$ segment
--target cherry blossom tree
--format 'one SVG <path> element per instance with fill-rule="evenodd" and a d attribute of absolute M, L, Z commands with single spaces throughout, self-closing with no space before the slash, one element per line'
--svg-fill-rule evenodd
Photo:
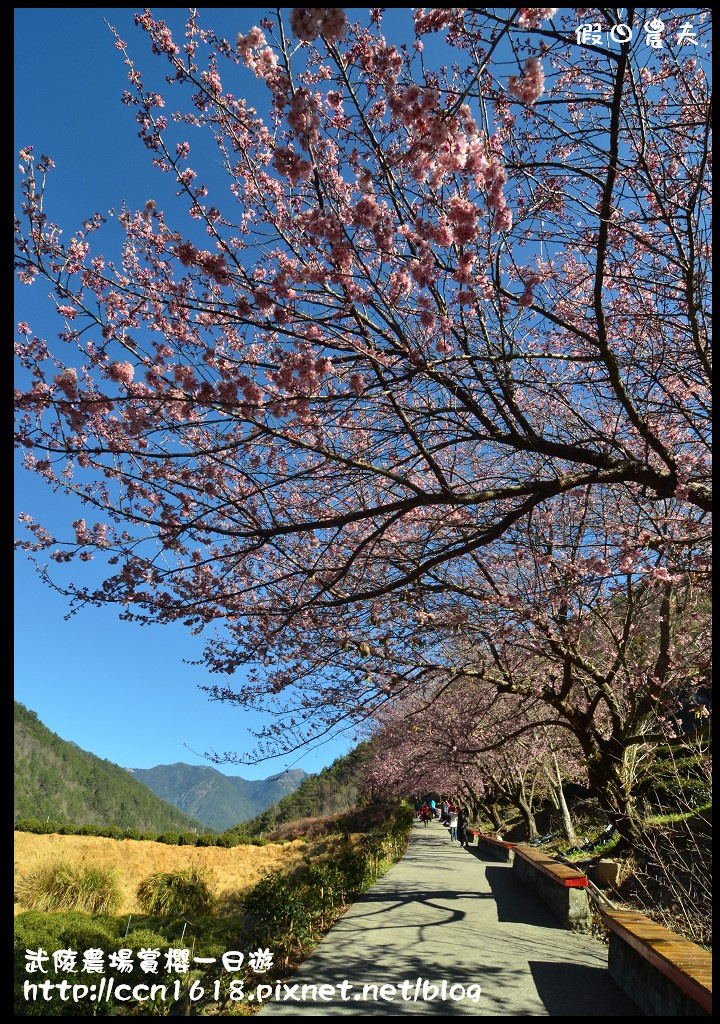
<path fill-rule="evenodd" d="M 510 531 L 506 544 L 475 556 L 475 571 L 440 593 L 422 598 L 422 614 L 414 613 L 415 633 L 406 635 L 406 650 L 393 652 L 394 680 L 389 683 L 398 700 L 438 678 L 447 692 L 471 693 L 481 708 L 484 691 L 513 695 L 545 709 L 537 719 L 512 716 L 513 729 L 500 730 L 500 741 L 467 741 L 457 744 L 460 755 L 474 755 L 500 745 L 506 739 L 538 743 L 534 731 L 543 726 L 564 730 L 582 750 L 590 783 L 605 812 L 627 841 L 634 841 L 639 828 L 634 798 L 658 743 L 683 745 L 689 732 L 700 730 L 708 713 L 704 691 L 709 679 L 710 617 L 705 585 L 705 541 L 668 507 L 640 519 L 637 509 L 598 501 L 598 494 L 568 495 L 544 512 L 535 512 L 521 532 Z M 387 647 L 368 654 L 369 672 L 381 674 Z M 611 524 L 614 536 L 626 532 L 627 544 L 614 551 L 605 534 Z"/>
<path fill-rule="evenodd" d="M 475 670 L 512 693 L 534 688 L 583 741 L 592 770 L 618 741 L 614 762 L 648 739 L 645 726 L 624 745 L 616 692 L 602 679 L 623 677 L 621 705 L 654 705 L 677 687 L 684 666 L 671 641 L 678 593 L 697 606 L 709 518 L 709 90 L 705 71 L 706 13 L 683 11 L 698 39 L 688 50 L 677 42 L 681 22 L 669 11 L 627 12 L 635 42 L 610 42 L 620 12 L 579 8 L 579 16 L 605 28 L 604 43 L 579 39 L 574 9 L 455 9 L 416 10 L 413 42 L 395 47 L 384 37 L 380 8 L 352 25 L 343 9 L 290 9 L 227 41 L 190 16 L 182 39 L 148 11 L 135 19 L 167 72 L 166 96 L 148 87 L 124 40 L 115 39 L 129 70 L 126 102 L 159 175 L 158 197 L 118 216 L 125 237 L 119 255 L 102 251 L 104 216 L 93 214 L 69 236 L 50 218 L 52 159 L 21 151 L 25 201 L 16 223 L 17 275 L 26 285 L 49 287 L 63 331 L 52 344 L 21 322 L 17 355 L 31 382 L 18 388 L 18 438 L 28 469 L 84 501 L 88 512 L 59 537 L 27 510 L 28 551 L 55 562 L 103 560 L 105 582 L 70 588 L 73 605 L 115 603 L 126 618 L 159 623 L 181 621 L 207 639 L 203 662 L 225 678 L 209 691 L 216 698 L 285 712 L 263 739 L 288 748 L 401 701 L 437 669 L 473 671 L 454 643 L 462 628 L 482 642 Z M 575 553 L 557 553 L 546 531 L 575 513 L 587 507 Z M 611 639 L 594 661 L 578 626 L 589 615 Z M 259 113 L 239 97 L 250 74 L 267 87 L 267 112 Z M 667 43 L 660 52 L 642 46 L 642 25 L 653 16 L 663 20 Z M 198 132 L 217 147 L 206 168 L 194 158 Z M 655 615 L 651 643 L 635 640 Z M 694 679 L 703 678 L 694 652 L 686 654 Z M 624 600 L 613 588 L 619 572 L 627 582 Z M 229 678 L 240 665 L 248 670 L 242 685 Z"/>
<path fill-rule="evenodd" d="M 497 567 L 495 580 L 509 583 L 504 592 L 496 583 L 497 602 L 489 616 L 476 607 L 480 630 L 491 653 L 496 686 L 517 693 L 533 692 L 567 724 L 585 754 L 589 780 L 606 812 L 626 838 L 632 839 L 637 830 L 635 790 L 658 742 L 684 742 L 682 732 L 699 727 L 706 709 L 698 695 L 709 676 L 709 614 L 702 572 L 695 571 L 697 535 L 675 520 L 672 509 L 656 510 L 652 533 L 624 507 L 620 518 L 627 535 L 627 545 L 607 561 L 608 548 L 603 552 L 590 510 L 568 498 L 564 532 L 559 515 L 550 523 L 537 516 L 526 536 L 528 548 L 520 558 L 518 545 L 504 572 Z M 504 635 L 498 629 L 498 605 L 503 605 L 508 616 Z M 610 502 L 600 505 L 606 523 L 613 522 Z M 662 551 L 654 541 L 663 534 L 669 543 Z"/>
<path fill-rule="evenodd" d="M 449 686 L 446 680 L 426 687 L 423 694 L 416 692 L 401 708 L 396 707 L 379 716 L 373 735 L 372 756 L 367 768 L 369 784 L 391 786 L 401 797 L 428 790 L 449 794 L 458 802 L 469 805 L 473 816 L 486 815 L 497 830 L 503 829 L 499 804 L 514 805 L 524 821 L 527 840 L 538 836 L 533 807 L 537 796 L 553 798 L 558 809 L 563 808 L 563 820 L 569 839 L 574 842 L 574 832 L 563 794 L 563 784 L 568 781 L 585 781 L 581 750 L 570 733 L 551 722 L 543 705 L 538 699 L 501 694 L 487 684 L 478 686 L 474 680 L 455 678 Z"/>

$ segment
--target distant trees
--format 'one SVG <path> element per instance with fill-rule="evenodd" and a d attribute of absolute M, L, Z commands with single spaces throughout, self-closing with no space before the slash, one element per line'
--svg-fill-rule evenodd
<path fill-rule="evenodd" d="M 646 536 L 627 508 L 624 528 L 616 511 L 617 528 L 627 530 L 626 550 L 612 553 L 597 540 L 612 521 L 613 505 L 605 501 L 600 519 L 587 494 L 567 497 L 554 505 L 554 514 L 536 515 L 525 530 L 510 532 L 511 544 L 477 561 L 478 573 L 436 598 L 417 642 L 406 650 L 394 689 L 402 696 L 426 680 L 432 694 L 437 688 L 444 696 L 444 715 L 453 690 L 470 723 L 495 693 L 514 694 L 536 710 L 536 720 L 571 735 L 592 786 L 608 815 L 629 836 L 636 831 L 635 795 L 658 742 L 684 743 L 686 733 L 706 728 L 710 622 L 707 592 L 690 564 L 671 575 L 656 560 L 653 544 L 638 545 Z M 535 744 L 544 741 L 533 720 L 517 722 L 496 740 L 503 745 L 517 733 Z M 461 624 L 449 630 L 446 624 L 461 618 Z"/>
<path fill-rule="evenodd" d="M 242 822 L 231 831 L 253 836 L 263 834 L 285 823 L 303 818 L 336 814 L 352 810 L 363 803 L 368 796 L 365 773 L 365 766 L 372 753 L 372 744 L 364 742 L 357 745 L 349 754 L 339 757 L 329 766 L 303 780 L 297 789 L 249 821 Z"/>
<path fill-rule="evenodd" d="M 551 798 L 560 813 L 569 838 L 573 837 L 573 826 L 564 801 L 563 785 L 570 781 L 584 781 L 585 775 L 580 749 L 569 732 L 549 722 L 540 701 L 499 694 L 493 688 L 457 678 L 452 684 L 428 689 L 425 695 L 406 702 L 401 712 L 389 711 L 375 733 L 366 778 L 372 785 L 384 785 L 400 795 L 430 791 L 447 794 L 467 805 L 475 817 L 484 814 L 500 829 L 499 804 L 514 806 L 524 821 L 528 839 L 538 836 L 534 813 L 538 798 Z"/>

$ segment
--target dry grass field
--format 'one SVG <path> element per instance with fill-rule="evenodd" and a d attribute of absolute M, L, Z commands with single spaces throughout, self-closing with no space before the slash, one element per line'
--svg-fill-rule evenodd
<path fill-rule="evenodd" d="M 152 873 L 182 870 L 193 866 L 211 870 L 215 880 L 213 891 L 219 900 L 219 908 L 233 909 L 237 898 L 255 885 L 267 872 L 281 867 L 288 869 L 300 863 L 304 854 L 309 852 L 307 844 L 300 841 L 262 846 L 241 845 L 233 848 L 172 846 L 148 841 L 122 840 L 100 837 L 68 836 L 55 834 L 41 835 L 25 832 L 15 832 L 15 878 L 41 865 L 63 860 L 75 866 L 98 866 L 116 869 L 116 877 L 122 893 L 122 903 L 117 913 L 134 913 L 140 910 L 135 901 L 135 890 L 140 881 Z M 27 909 L 15 903 L 15 914 Z"/>

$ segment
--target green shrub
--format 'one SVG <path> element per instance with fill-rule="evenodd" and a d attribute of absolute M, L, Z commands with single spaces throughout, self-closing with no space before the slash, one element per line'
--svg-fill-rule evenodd
<path fill-rule="evenodd" d="M 313 937 L 313 927 L 317 912 L 307 880 L 307 868 L 289 874 L 279 871 L 274 872 L 258 883 L 244 901 L 252 931 L 253 940 L 276 949 L 281 955 L 287 957 L 298 941 L 303 942 Z"/>
<path fill-rule="evenodd" d="M 151 830 L 143 831 L 133 827 L 124 828 L 114 825 L 109 825 L 60 823 L 56 821 L 41 821 L 35 818 L 23 818 L 14 825 L 14 830 L 41 834 L 56 833 L 64 835 L 93 836 L 121 839 L 143 840 L 165 843 L 163 844 L 192 846 L 196 845 L 211 846 L 217 845 L 217 835 L 212 835 L 208 838 L 198 836 L 193 832 L 179 833 L 175 831 L 167 831 L 160 834 Z"/>
<path fill-rule="evenodd" d="M 241 843 L 241 838 L 236 834 L 228 833 L 224 833 L 216 837 L 215 845 L 222 848 L 233 848 Z"/>
<path fill-rule="evenodd" d="M 44 821 L 34 818 L 26 818 L 17 822 L 14 827 L 16 831 L 25 831 L 37 834 L 44 834 L 57 833 L 62 826 L 59 822 L 52 820 Z"/>
<path fill-rule="evenodd" d="M 164 832 L 158 835 L 156 841 L 162 843 L 170 845 L 178 845 L 179 841 L 179 835 L 177 832 L 167 831 L 169 832 Z"/>
<path fill-rule="evenodd" d="M 197 836 L 196 846 L 201 847 L 209 847 L 217 845 L 217 834 L 205 834 Z"/>
<path fill-rule="evenodd" d="M 400 808 L 383 827 L 363 837 L 361 849 L 354 849 L 348 837 L 331 861 L 312 862 L 307 858 L 305 865 L 290 873 L 278 870 L 267 876 L 245 897 L 244 902 L 252 942 L 274 948 L 287 963 L 293 953 L 322 934 L 348 902 L 362 892 L 394 861 L 405 851 L 408 832 L 414 819 L 413 810 Z"/>
<path fill-rule="evenodd" d="M 85 949 L 100 949 L 105 954 L 106 968 L 108 955 L 122 948 L 129 948 L 136 952 L 140 949 L 162 949 L 179 942 L 169 935 L 164 935 L 144 925 L 126 934 L 127 919 L 77 912 L 60 912 L 49 914 L 29 911 L 18 916 L 15 921 L 15 1016 L 97 1016 L 99 1007 L 89 996 L 76 1002 L 72 1000 L 65 1002 L 56 998 L 48 1003 L 40 996 L 34 1000 L 25 998 L 23 981 L 40 982 L 49 979 L 56 983 L 66 981 L 70 984 L 77 984 L 89 977 L 77 971 L 53 970 L 51 960 L 49 975 L 28 974 L 26 970 L 26 951 L 42 949 L 50 953 L 57 950 L 74 950 L 78 952 L 78 967 Z M 133 971 L 122 975 L 122 981 L 131 985 L 149 980 L 135 955 Z M 114 1006 L 109 1005 L 105 1014 L 116 1015 Z M 163 981 L 166 976 L 162 975 L 151 980 Z M 160 968 L 162 973 L 163 961 L 161 957 Z M 141 1009 L 145 1004 L 137 1004 Z M 216 955 L 212 952 L 203 955 Z"/>
<path fill-rule="evenodd" d="M 156 873 L 143 880 L 137 888 L 137 901 L 148 914 L 164 917 L 192 914 L 207 914 L 211 912 L 213 899 L 210 887 L 212 877 L 210 873 L 194 867 L 186 871 Z"/>
<path fill-rule="evenodd" d="M 16 898 L 25 908 L 47 912 L 61 910 L 83 910 L 93 913 L 99 912 L 112 913 L 120 903 L 120 894 L 113 869 L 97 867 L 76 868 L 64 861 L 58 861 L 37 868 L 21 877 L 16 888 Z"/>
<path fill-rule="evenodd" d="M 74 829 L 74 833 L 67 833 L 70 834 L 75 834 L 81 836 L 101 836 L 103 831 L 103 827 L 95 824 L 85 824 L 87 825 L 75 826 L 69 826 Z"/>
<path fill-rule="evenodd" d="M 36 834 L 42 832 L 44 823 L 35 818 L 24 818 L 15 823 L 14 829 L 17 831 L 24 831 L 34 833 Z"/>

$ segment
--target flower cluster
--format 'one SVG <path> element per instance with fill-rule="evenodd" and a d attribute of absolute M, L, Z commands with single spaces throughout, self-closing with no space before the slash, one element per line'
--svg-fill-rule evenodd
<path fill-rule="evenodd" d="M 61 374 L 55 376 L 54 382 L 65 394 L 68 399 L 72 400 L 77 398 L 78 394 L 77 370 L 71 367 L 66 367 Z"/>
<path fill-rule="evenodd" d="M 288 123 L 299 138 L 302 146 L 307 149 L 318 141 L 319 137 L 320 116 L 317 103 L 314 97 L 307 88 L 301 87 L 296 89 L 290 103 L 290 110 L 287 117 Z"/>
<path fill-rule="evenodd" d="M 203 72 L 201 76 L 201 80 L 208 91 L 215 96 L 219 96 L 222 91 L 221 81 L 216 69 L 212 69 L 209 71 Z"/>
<path fill-rule="evenodd" d="M 143 14 L 135 14 L 135 23 L 151 35 L 153 41 L 152 46 L 153 52 L 157 54 L 164 53 L 173 58 L 179 52 L 180 48 L 174 41 L 170 30 L 164 21 L 154 21 L 150 12 L 146 10 Z"/>
<path fill-rule="evenodd" d="M 92 535 L 88 529 L 87 524 L 85 519 L 80 519 L 73 522 L 72 525 L 75 531 L 76 543 L 79 544 L 86 544 L 92 542 Z"/>
<path fill-rule="evenodd" d="M 177 254 L 180 261 L 183 266 L 197 265 L 213 278 L 217 284 L 224 285 L 230 283 L 230 277 L 224 256 L 220 253 L 212 254 L 207 251 L 201 251 L 197 249 L 189 242 L 183 242 L 177 248 Z"/>
<path fill-rule="evenodd" d="M 288 77 L 280 69 L 277 56 L 266 42 L 265 36 L 259 28 L 254 27 L 245 35 L 239 34 L 236 41 L 236 48 L 239 56 L 245 65 L 260 79 L 264 79 L 275 95 L 275 101 L 280 108 L 287 102 L 287 98 L 290 91 L 290 83 Z M 259 47 L 264 47 L 257 52 Z"/>
<path fill-rule="evenodd" d="M 117 361 L 110 364 L 108 368 L 108 376 L 113 380 L 123 384 L 127 387 L 133 383 L 134 377 L 134 367 L 128 362 L 119 362 Z"/>
<path fill-rule="evenodd" d="M 546 279 L 544 274 L 534 270 L 525 270 L 522 274 L 524 289 L 523 293 L 518 299 L 518 305 L 522 307 L 527 307 L 531 306 L 534 300 L 533 290 L 536 285 Z"/>
<path fill-rule="evenodd" d="M 398 90 L 390 96 L 389 103 L 392 113 L 401 120 L 404 125 L 423 127 L 428 113 L 437 109 L 439 104 L 439 92 L 435 89 L 423 88 L 414 83 L 404 89 Z"/>
<path fill-rule="evenodd" d="M 267 44 L 267 41 L 260 27 L 254 26 L 250 30 L 246 35 L 238 34 L 236 42 L 236 48 L 239 56 L 243 59 L 252 55 L 252 50 Z"/>
<path fill-rule="evenodd" d="M 355 226 L 368 229 L 372 234 L 379 250 L 386 251 L 391 247 L 394 231 L 393 222 L 386 204 L 378 204 L 374 196 L 368 195 L 359 200 L 352 213 L 352 222 Z"/>
<path fill-rule="evenodd" d="M 440 31 L 442 28 L 461 17 L 466 9 L 464 8 L 442 9 L 444 8 L 430 9 L 420 8 L 415 11 L 414 16 L 414 24 L 416 33 L 420 34 Z"/>
<path fill-rule="evenodd" d="M 381 214 L 380 208 L 377 202 L 373 196 L 364 196 L 355 207 L 353 215 L 353 221 L 357 226 L 372 229 L 379 218 Z"/>
<path fill-rule="evenodd" d="M 312 42 L 322 35 L 328 43 L 340 42 L 344 37 L 347 27 L 347 20 L 344 10 L 335 8 L 321 9 L 296 8 L 291 10 L 290 23 L 293 32 L 298 39 L 307 42 Z"/>
<path fill-rule="evenodd" d="M 310 178 L 312 171 L 312 165 L 300 155 L 290 148 L 280 147 L 274 151 L 273 163 L 278 173 L 287 178 L 293 185 L 301 181 Z"/>
<path fill-rule="evenodd" d="M 523 76 L 510 76 L 508 80 L 508 91 L 527 105 L 533 105 L 544 91 L 544 71 L 538 58 L 532 57 L 525 62 Z"/>
<path fill-rule="evenodd" d="M 332 361 L 326 357 L 316 358 L 311 351 L 304 351 L 288 355 L 284 360 L 279 370 L 269 375 L 270 382 L 290 394 L 300 394 L 311 395 L 316 394 L 320 386 L 322 378 L 332 372 Z"/>
<path fill-rule="evenodd" d="M 480 211 L 470 200 L 463 199 L 457 195 L 452 197 L 447 204 L 447 216 L 453 231 L 453 240 L 461 246 L 474 240 L 478 234 L 477 222 Z"/>
<path fill-rule="evenodd" d="M 504 185 L 507 180 L 507 173 L 496 158 L 492 159 L 485 174 L 485 178 L 488 188 L 487 202 L 489 207 L 494 211 L 493 228 L 498 233 L 510 230 L 512 226 L 512 213 L 508 207 L 504 194 Z"/>
<path fill-rule="evenodd" d="M 555 8 L 520 8 L 518 15 L 518 26 L 525 29 L 532 29 L 537 28 L 541 21 L 552 19 L 557 13 L 559 9 Z"/>

